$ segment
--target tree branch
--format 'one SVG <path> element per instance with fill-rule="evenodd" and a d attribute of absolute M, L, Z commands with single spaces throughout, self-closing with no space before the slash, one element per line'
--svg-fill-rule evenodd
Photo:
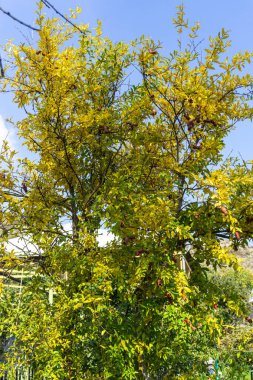
<path fill-rule="evenodd" d="M 25 283 L 22 280 L 21 278 L 21 280 L 3 271 L 0 271 L 0 276 L 2 276 L 11 280 L 15 282 L 16 282 L 21 285 Z"/>
<path fill-rule="evenodd" d="M 3 66 L 2 61 L 1 55 L 0 57 L 0 67 L 1 77 L 4 77 L 5 75 Z"/>
<path fill-rule="evenodd" d="M 25 26 L 30 29 L 34 31 L 40 31 L 40 29 L 34 27 L 22 21 L 11 14 L 10 12 L 6 11 L 1 7 L 0 6 L 0 11 L 5 14 L 12 19 L 17 22 L 24 26 Z"/>
<path fill-rule="evenodd" d="M 55 12 L 57 14 L 68 23 L 71 25 L 81 33 L 84 34 L 86 33 L 82 30 L 74 23 L 66 17 L 61 13 L 47 0 L 41 0 L 44 5 L 48 8 L 52 8 Z"/>

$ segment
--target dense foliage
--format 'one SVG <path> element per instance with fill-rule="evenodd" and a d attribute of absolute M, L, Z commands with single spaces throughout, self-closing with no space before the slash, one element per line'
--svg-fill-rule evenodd
<path fill-rule="evenodd" d="M 37 24 L 39 29 L 37 42 L 6 46 L 9 64 L 1 81 L 1 91 L 13 91 L 13 101 L 25 112 L 24 118 L 15 125 L 28 150 L 27 158 L 19 159 L 5 143 L 1 152 L 0 216 L 1 228 L 1 267 L 8 283 L 15 270 L 33 272 L 16 288 L 2 288 L 1 331 L 7 343 L 2 366 L 11 372 L 18 365 L 33 365 L 37 378 L 60 379 L 193 379 L 206 373 L 206 362 L 215 351 L 224 327 L 224 314 L 245 316 L 246 310 L 240 307 L 242 301 L 224 287 L 214 286 L 213 277 L 208 275 L 210 268 L 229 266 L 238 269 L 237 259 L 223 243 L 226 239 L 236 248 L 252 238 L 253 209 L 251 164 L 222 158 L 224 139 L 238 121 L 252 120 L 252 109 L 249 103 L 252 79 L 244 70 L 252 56 L 249 52 L 235 54 L 230 60 L 224 54 L 230 43 L 227 32 L 222 30 L 200 54 L 197 50 L 199 25 L 189 27 L 180 6 L 174 23 L 179 35 L 178 49 L 167 56 L 162 55 L 161 46 L 143 37 L 129 44 L 115 43 L 102 36 L 100 24 L 93 35 L 86 25 L 71 26 L 56 19 L 47 19 L 39 6 Z M 113 235 L 113 241 L 101 246 L 98 238 L 102 227 Z M 220 302 L 226 302 L 223 312 L 215 306 Z M 186 33 L 189 42 L 182 44 Z"/>
<path fill-rule="evenodd" d="M 216 288 L 216 303 L 214 306 L 223 323 L 221 336 L 216 347 L 213 348 L 212 357 L 217 359 L 217 373 L 220 374 L 219 378 L 224 379 L 243 380 L 243 374 L 247 375 L 246 379 L 248 379 L 249 371 L 253 366 L 252 339 L 253 335 L 252 320 L 253 313 L 252 300 L 253 278 L 252 273 L 244 270 L 236 272 L 231 269 L 224 269 L 215 273 L 211 271 L 209 286 Z M 231 305 L 233 305 L 233 313 L 231 310 Z"/>

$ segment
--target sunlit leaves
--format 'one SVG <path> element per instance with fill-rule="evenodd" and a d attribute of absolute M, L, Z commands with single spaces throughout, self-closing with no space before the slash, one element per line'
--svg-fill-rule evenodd
<path fill-rule="evenodd" d="M 251 119 L 252 111 L 249 103 L 251 76 L 243 72 L 251 59 L 251 52 L 237 54 L 230 60 L 224 55 L 230 44 L 228 33 L 224 30 L 211 40 L 202 55 L 196 50 L 199 24 L 190 27 L 180 6 L 174 22 L 180 36 L 179 49 L 166 57 L 162 54 L 161 44 L 143 37 L 129 45 L 121 42 L 115 44 L 103 36 L 100 22 L 93 35 L 86 25 L 80 25 L 81 35 L 75 27 L 66 26 L 56 19 L 47 19 L 39 12 L 37 23 L 41 29 L 37 44 L 8 45 L 8 51 L 11 64 L 1 90 L 13 90 L 15 103 L 26 113 L 17 124 L 17 130 L 28 150 L 29 158 L 17 160 L 5 143 L 1 153 L 1 252 L 5 283 L 11 283 L 8 274 L 15 270 L 32 271 L 32 275 L 15 291 L 3 290 L 2 329 L 8 338 L 15 337 L 6 366 L 14 369 L 17 360 L 26 365 L 32 363 L 36 368 L 36 376 L 61 379 L 92 378 L 120 378 L 133 379 L 149 375 L 158 378 L 174 378 L 180 373 L 187 378 L 199 375 L 222 331 L 223 321 L 215 306 L 219 297 L 225 300 L 228 313 L 239 313 L 240 302 L 230 294 L 220 295 L 221 290 L 213 287 L 208 272 L 226 266 L 238 269 L 239 264 L 230 247 L 244 245 L 253 237 L 252 170 L 247 163 L 236 160 L 221 161 L 225 137 L 238 121 Z M 112 235 L 112 242 L 103 245 L 98 243 L 99 231 L 102 227 Z M 20 257 L 16 257 L 13 237 L 18 238 Z M 183 48 L 183 31 L 189 32 L 189 43 Z M 7 245 L 12 243 L 14 247 L 10 252 Z M 71 17 L 76 18 L 76 12 L 71 11 Z M 231 246 L 223 246 L 226 239 Z"/>

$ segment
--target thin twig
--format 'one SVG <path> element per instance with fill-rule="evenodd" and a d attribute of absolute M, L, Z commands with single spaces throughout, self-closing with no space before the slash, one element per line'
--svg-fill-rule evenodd
<path fill-rule="evenodd" d="M 1 7 L 0 6 L 0 11 L 5 14 L 12 19 L 17 22 L 24 26 L 25 26 L 30 29 L 34 31 L 40 31 L 40 29 L 34 27 L 22 21 L 11 14 L 10 12 L 6 11 Z"/>
<path fill-rule="evenodd" d="M 52 8 L 55 12 L 57 14 L 62 18 L 68 23 L 78 30 L 80 33 L 84 34 L 86 33 L 82 30 L 74 23 L 66 17 L 60 12 L 47 0 L 41 0 L 44 5 L 48 8 Z"/>

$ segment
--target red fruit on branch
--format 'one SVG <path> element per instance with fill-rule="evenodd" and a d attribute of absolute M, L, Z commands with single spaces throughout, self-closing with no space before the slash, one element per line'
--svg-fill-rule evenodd
<path fill-rule="evenodd" d="M 157 287 L 161 287 L 163 284 L 163 283 L 162 279 L 158 278 L 156 282 L 157 286 Z"/>
<path fill-rule="evenodd" d="M 135 257 L 140 257 L 147 251 L 143 249 L 141 249 L 135 252 Z"/>
<path fill-rule="evenodd" d="M 186 122 L 189 132 L 195 125 L 195 124 L 194 120 L 190 120 Z"/>
<path fill-rule="evenodd" d="M 191 321 L 187 318 L 186 317 L 183 321 L 183 323 L 187 324 L 191 329 L 193 331 L 197 330 L 196 329 L 196 327 L 192 325 Z"/>
<path fill-rule="evenodd" d="M 197 219 L 199 219 L 200 215 L 199 211 L 198 213 L 197 211 L 195 214 L 194 212 L 194 217 Z"/>
<path fill-rule="evenodd" d="M 158 54 L 158 52 L 154 50 L 150 49 L 148 52 L 150 53 L 148 54 L 154 55 Z"/>
<path fill-rule="evenodd" d="M 235 238 L 238 240 L 240 240 L 240 234 L 237 230 L 235 233 Z"/>
<path fill-rule="evenodd" d="M 226 216 L 228 215 L 228 212 L 226 207 L 225 206 L 221 206 L 219 207 L 222 213 Z"/>
<path fill-rule="evenodd" d="M 123 244 L 125 244 L 126 245 L 135 240 L 135 236 L 131 235 L 133 236 L 125 236 L 123 239 Z"/>
<path fill-rule="evenodd" d="M 173 295 L 172 297 L 171 293 L 167 292 L 165 295 L 165 299 L 166 297 L 169 302 L 169 304 L 173 304 Z"/>
<path fill-rule="evenodd" d="M 28 191 L 28 189 L 25 181 L 23 181 L 22 184 L 22 189 L 26 194 Z"/>

